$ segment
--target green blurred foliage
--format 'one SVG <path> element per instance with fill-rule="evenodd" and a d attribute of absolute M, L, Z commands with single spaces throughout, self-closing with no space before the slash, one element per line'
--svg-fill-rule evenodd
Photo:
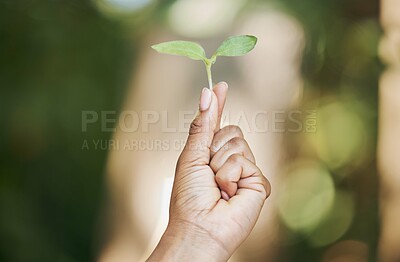
<path fill-rule="evenodd" d="M 81 110 L 118 110 L 130 72 L 133 54 L 131 41 L 122 34 L 120 25 L 99 15 L 89 2 L 77 0 L 57 1 L 26 0 L 22 1 L 0 1 L 0 98 L 2 127 L 0 131 L 0 201 L 1 205 L 0 226 L 0 261 L 94 261 L 94 234 L 104 194 L 103 171 L 107 152 L 103 150 L 81 151 L 82 139 L 108 139 L 110 134 L 100 132 L 100 128 L 91 128 L 85 133 L 81 131 Z"/>
<path fill-rule="evenodd" d="M 300 138 L 299 144 L 309 149 L 292 157 L 308 157 L 319 160 L 321 164 L 328 168 L 335 182 L 337 199 L 332 210 L 310 235 L 298 235 L 298 241 L 287 247 L 283 261 L 320 261 L 326 250 L 340 240 L 353 239 L 367 244 L 369 250 L 368 259 L 375 262 L 376 258 L 379 225 L 378 220 L 376 156 L 377 126 L 377 102 L 378 80 L 382 67 L 377 54 L 377 48 L 381 33 L 378 17 L 379 2 L 374 0 L 360 1 L 328 0 L 323 2 L 316 0 L 305 1 L 285 0 L 284 8 L 303 24 L 306 36 L 306 44 L 302 68 L 305 81 L 305 96 L 302 102 L 305 109 L 316 108 L 319 120 L 317 133 L 307 135 L 310 139 L 306 143 Z M 334 239 L 334 232 L 338 233 L 348 227 L 338 239 Z"/>

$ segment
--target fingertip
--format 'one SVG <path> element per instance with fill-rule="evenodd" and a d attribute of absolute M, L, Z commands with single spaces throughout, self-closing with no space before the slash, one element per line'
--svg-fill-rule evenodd
<path fill-rule="evenodd" d="M 218 96 L 225 95 L 228 89 L 228 84 L 226 82 L 222 81 L 215 85 L 213 89 L 214 93 Z"/>
<path fill-rule="evenodd" d="M 230 198 L 228 194 L 224 191 L 221 190 L 221 195 L 224 200 L 228 201 Z"/>
<path fill-rule="evenodd" d="M 222 81 L 218 83 L 217 86 L 219 86 L 219 87 L 224 89 L 228 89 L 228 84 L 224 81 Z"/>
<path fill-rule="evenodd" d="M 204 111 L 208 109 L 210 106 L 212 98 L 212 94 L 210 90 L 207 88 L 203 88 L 201 95 L 199 107 L 200 109 L 200 111 Z"/>

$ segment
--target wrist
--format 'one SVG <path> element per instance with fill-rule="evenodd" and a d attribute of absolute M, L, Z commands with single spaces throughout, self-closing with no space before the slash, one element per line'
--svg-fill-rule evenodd
<path fill-rule="evenodd" d="M 178 223 L 170 223 L 167 228 L 155 250 L 154 250 L 148 261 L 198 261 L 216 262 L 227 261 L 231 255 L 224 246 L 224 245 L 212 236 L 204 229 L 199 226 L 186 223 L 187 222 L 181 221 Z"/>

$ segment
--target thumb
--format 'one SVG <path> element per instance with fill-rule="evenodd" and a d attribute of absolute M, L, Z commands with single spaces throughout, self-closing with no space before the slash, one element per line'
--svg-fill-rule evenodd
<path fill-rule="evenodd" d="M 218 114 L 218 101 L 214 92 L 207 88 L 203 88 L 200 99 L 199 110 L 195 118 L 192 122 L 190 126 L 188 139 L 179 159 L 179 163 L 192 166 L 208 165 L 210 161 L 210 147 L 214 136 L 214 132 L 217 130 Z"/>

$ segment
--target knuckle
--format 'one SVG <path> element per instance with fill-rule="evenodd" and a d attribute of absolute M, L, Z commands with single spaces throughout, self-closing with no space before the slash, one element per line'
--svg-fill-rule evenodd
<path fill-rule="evenodd" d="M 241 137 L 236 137 L 232 138 L 229 142 L 230 145 L 236 147 L 240 149 L 245 149 L 247 145 L 247 142 Z"/>
<path fill-rule="evenodd" d="M 213 172 L 216 173 L 217 173 L 218 169 L 219 171 L 219 166 L 216 164 L 215 159 L 213 159 L 211 160 L 209 165 Z"/>
<path fill-rule="evenodd" d="M 271 194 L 271 185 L 267 178 L 265 176 L 261 175 L 262 181 L 263 187 L 264 185 L 265 193 L 265 199 L 267 199 Z"/>
<path fill-rule="evenodd" d="M 211 150 L 211 154 L 213 155 L 217 153 L 220 149 L 224 147 L 224 144 L 227 142 L 224 140 L 218 140 L 214 139 L 212 143 Z"/>
<path fill-rule="evenodd" d="M 243 156 L 240 154 L 233 154 L 228 158 L 228 162 L 229 161 L 232 163 L 236 164 L 240 162 Z"/>
<path fill-rule="evenodd" d="M 243 133 L 240 127 L 235 125 L 229 125 L 225 127 L 229 133 L 233 133 L 235 137 L 242 137 L 243 139 Z"/>
<path fill-rule="evenodd" d="M 190 125 L 189 132 L 190 135 L 193 135 L 198 134 L 202 132 L 202 124 L 201 117 L 196 117 L 192 122 Z"/>

